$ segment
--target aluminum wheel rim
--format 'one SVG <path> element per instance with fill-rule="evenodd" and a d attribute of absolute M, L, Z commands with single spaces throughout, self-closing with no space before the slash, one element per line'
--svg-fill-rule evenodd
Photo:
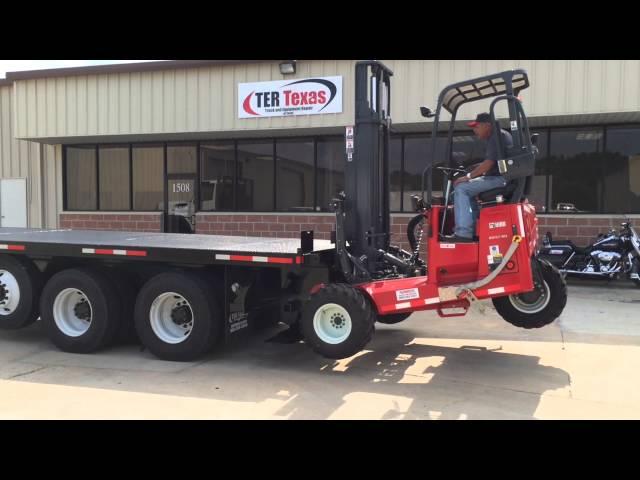
<path fill-rule="evenodd" d="M 514 308 L 523 313 L 530 314 L 534 314 L 544 310 L 549 303 L 551 298 L 551 294 L 550 289 L 546 281 L 543 281 L 544 287 L 544 292 L 534 303 L 528 303 L 522 300 L 519 295 L 513 295 L 509 296 L 509 300 Z"/>
<path fill-rule="evenodd" d="M 0 270 L 0 287 L 4 294 L 0 302 L 0 315 L 11 315 L 17 308 L 20 301 L 20 289 L 17 281 L 13 274 L 5 270 Z"/>
<path fill-rule="evenodd" d="M 150 322 L 152 330 L 159 339 L 168 344 L 178 344 L 184 342 L 191 334 L 193 327 L 193 309 L 187 300 L 181 295 L 174 292 L 167 292 L 158 296 L 153 302 L 150 309 Z M 176 323 L 176 313 L 181 309 L 183 314 L 190 315 L 190 321 L 186 321 L 182 323 Z"/>
<path fill-rule="evenodd" d="M 58 293 L 54 301 L 53 308 L 53 314 L 55 323 L 59 330 L 66 335 L 72 337 L 79 337 L 88 331 L 90 327 L 93 313 L 93 308 L 85 293 L 78 289 L 74 288 L 67 288 Z M 87 306 L 88 308 L 88 317 L 87 314 Z"/>
<path fill-rule="evenodd" d="M 328 303 L 318 308 L 314 314 L 313 323 L 314 330 L 317 336 L 324 342 L 330 344 L 338 344 L 344 342 L 350 335 L 352 328 L 352 323 L 350 315 L 342 306 L 332 303 Z"/>

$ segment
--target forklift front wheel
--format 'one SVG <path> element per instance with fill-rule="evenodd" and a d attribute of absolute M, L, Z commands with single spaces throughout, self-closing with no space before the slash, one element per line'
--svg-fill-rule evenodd
<path fill-rule="evenodd" d="M 376 314 L 372 306 L 360 290 L 345 284 L 330 284 L 312 295 L 304 307 L 300 323 L 301 330 L 306 343 L 316 352 L 325 357 L 335 359 L 347 358 L 361 351 L 370 340 L 374 332 Z"/>

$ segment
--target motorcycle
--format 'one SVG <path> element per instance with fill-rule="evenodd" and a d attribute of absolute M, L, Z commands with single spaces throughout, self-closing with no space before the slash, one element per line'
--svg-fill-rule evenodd
<path fill-rule="evenodd" d="M 550 231 L 546 233 L 543 239 L 543 246 L 539 252 L 538 257 L 551 263 L 559 269 L 561 273 L 577 277 L 602 278 L 612 279 L 617 278 L 621 275 L 626 275 L 633 281 L 636 286 L 640 287 L 640 238 L 635 230 L 628 222 L 623 222 L 619 233 L 612 229 L 606 234 L 600 234 L 594 243 L 586 247 L 579 247 L 570 240 L 553 240 Z"/>

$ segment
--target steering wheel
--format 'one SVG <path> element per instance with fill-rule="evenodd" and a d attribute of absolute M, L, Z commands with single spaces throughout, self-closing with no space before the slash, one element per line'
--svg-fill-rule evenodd
<path fill-rule="evenodd" d="M 439 166 L 435 168 L 439 170 L 440 170 L 447 174 L 447 175 L 451 176 L 455 173 L 459 173 L 466 174 L 467 172 L 465 169 L 452 167 L 443 167 Z"/>

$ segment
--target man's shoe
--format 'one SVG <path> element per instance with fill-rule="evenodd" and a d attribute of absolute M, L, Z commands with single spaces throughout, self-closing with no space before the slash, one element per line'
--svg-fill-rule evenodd
<path fill-rule="evenodd" d="M 458 235 L 446 235 L 441 237 L 443 241 L 453 243 L 474 243 L 475 241 L 473 238 L 457 236 Z"/>

